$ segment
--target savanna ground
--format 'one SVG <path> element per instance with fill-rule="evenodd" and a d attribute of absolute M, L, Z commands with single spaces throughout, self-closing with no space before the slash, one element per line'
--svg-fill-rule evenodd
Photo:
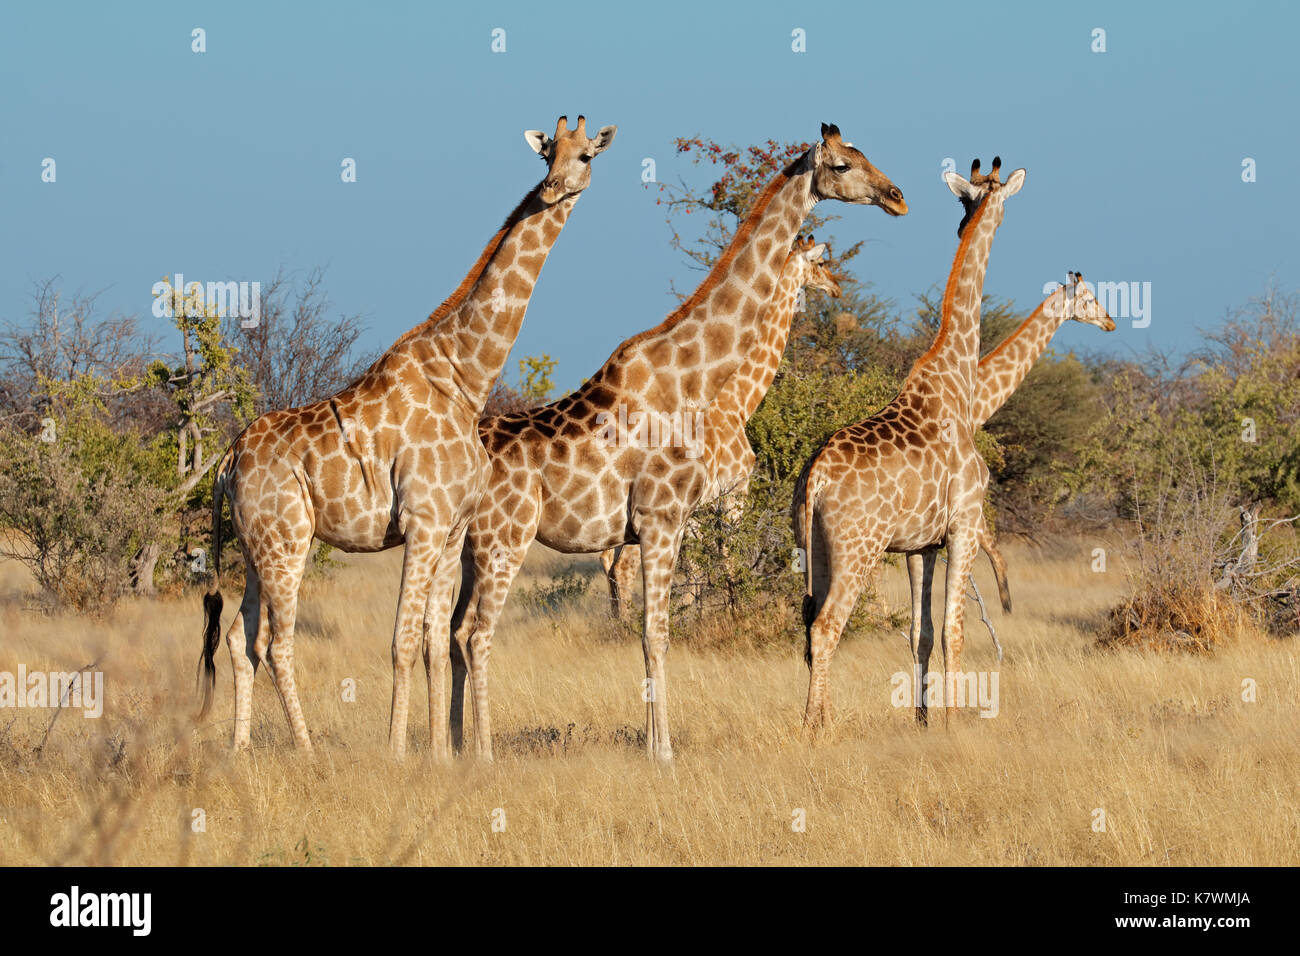
<path fill-rule="evenodd" d="M 1008 544 L 1015 614 L 990 609 L 1008 656 L 999 666 L 975 607 L 970 604 L 964 669 L 1000 672 L 1000 714 L 989 720 L 965 712 L 953 728 L 916 729 L 910 710 L 891 705 L 891 675 L 909 669 L 907 645 L 896 630 L 853 633 L 841 644 L 832 669 L 836 724 L 813 745 L 799 734 L 807 673 L 792 611 L 786 643 L 758 645 L 715 624 L 704 641 L 675 640 L 668 660 L 675 761 L 668 768 L 650 764 L 638 742 L 644 714 L 640 636 L 610 621 L 595 561 L 535 550 L 515 588 L 495 641 L 491 671 L 496 763 L 429 761 L 422 674 L 413 685 L 412 751 L 401 765 L 389 759 L 386 736 L 391 680 L 389 651 L 401 553 L 345 558 L 341 570 L 303 585 L 297 644 L 297 680 L 316 748 L 310 757 L 294 753 L 282 712 L 265 672 L 256 679 L 252 752 L 230 755 L 231 670 L 224 642 L 218 652 L 218 696 L 208 722 L 192 724 L 201 617 L 199 597 L 128 600 L 106 620 L 37 611 L 35 586 L 15 561 L 0 563 L 0 671 L 68 671 L 101 659 L 107 699 L 102 719 L 49 710 L 0 710 L 0 864 L 787 864 L 1274 865 L 1300 862 L 1299 668 L 1293 642 L 1246 634 L 1210 655 L 1165 655 L 1095 646 L 1104 615 L 1125 589 L 1117 556 L 1106 574 L 1091 571 L 1090 543 L 1076 541 L 1049 549 Z M 551 611 L 536 599 L 553 577 L 575 569 L 591 579 L 585 593 Z M 891 567 L 883 589 L 890 606 L 904 607 L 906 574 Z M 983 561 L 976 572 L 984 595 L 996 594 Z M 1247 677 L 1258 687 L 1255 703 L 1242 700 Z M 356 681 L 356 702 L 342 699 L 347 678 Z M 238 597 L 227 585 L 227 622 Z"/>

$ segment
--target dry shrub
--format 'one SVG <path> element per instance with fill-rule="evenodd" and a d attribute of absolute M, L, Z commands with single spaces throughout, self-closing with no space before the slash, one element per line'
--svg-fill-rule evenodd
<path fill-rule="evenodd" d="M 1238 539 L 1233 533 L 1233 494 L 1216 480 L 1215 475 L 1198 467 L 1189 456 L 1177 462 L 1170 459 L 1146 510 L 1138 509 L 1129 548 L 1133 562 L 1127 570 L 1130 595 L 1111 611 L 1098 642 L 1102 646 L 1205 653 L 1236 638 L 1249 618 L 1233 593 L 1215 579 L 1215 568 L 1226 566 Z"/>
<path fill-rule="evenodd" d="M 1105 629 L 1098 642 L 1104 646 L 1141 648 L 1160 651 L 1180 651 L 1206 653 L 1236 637 L 1245 625 L 1244 613 L 1229 596 L 1208 586 L 1167 585 L 1158 581 L 1143 586 L 1109 613 Z"/>

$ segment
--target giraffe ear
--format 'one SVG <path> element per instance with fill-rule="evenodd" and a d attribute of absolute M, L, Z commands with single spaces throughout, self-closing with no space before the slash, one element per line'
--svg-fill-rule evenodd
<path fill-rule="evenodd" d="M 826 243 L 821 243 L 812 247 L 805 252 L 805 256 L 809 262 L 814 263 L 820 262 L 826 250 Z"/>
<path fill-rule="evenodd" d="M 965 201 L 976 201 L 979 197 L 979 191 L 967 180 L 955 172 L 944 172 L 944 179 L 949 188 L 958 199 Z"/>
<path fill-rule="evenodd" d="M 1010 175 L 1000 191 L 1003 199 L 1008 198 L 1018 192 L 1024 184 L 1027 174 L 1025 168 L 1021 168 L 1016 170 Z"/>
<path fill-rule="evenodd" d="M 612 144 L 618 127 L 614 125 L 608 125 L 601 128 L 592 141 L 594 153 L 599 153 L 605 150 Z"/>
<path fill-rule="evenodd" d="M 527 130 L 524 134 L 526 140 L 531 148 L 540 155 L 544 156 L 546 150 L 552 142 L 550 138 L 543 132 L 539 130 Z"/>

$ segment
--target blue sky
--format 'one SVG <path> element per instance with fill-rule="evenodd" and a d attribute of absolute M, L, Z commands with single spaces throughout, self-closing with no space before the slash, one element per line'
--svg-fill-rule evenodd
<path fill-rule="evenodd" d="M 1300 152 L 1294 48 L 1300 17 L 1288 4 L 882 4 L 842 3 L 645 4 L 79 3 L 5 4 L 0 15 L 0 259 L 0 320 L 22 320 L 34 281 L 61 274 L 64 289 L 100 290 L 105 312 L 139 312 L 146 326 L 168 335 L 168 321 L 151 316 L 151 285 L 166 273 L 207 280 L 267 279 L 281 264 L 300 271 L 323 264 L 335 309 L 361 314 L 370 327 L 365 344 L 378 350 L 425 317 L 458 282 L 494 229 L 544 170 L 520 134 L 529 127 L 551 131 L 560 113 L 620 127 L 542 274 L 514 355 L 549 353 L 560 361 L 555 381 L 568 388 L 592 372 L 622 339 L 656 323 L 673 307 L 669 282 L 688 289 L 698 279 L 670 246 L 662 209 L 641 182 L 642 159 L 655 158 L 659 180 L 704 180 L 672 151 L 673 137 L 700 134 L 725 142 L 813 140 L 822 121 L 834 122 L 905 192 L 912 213 L 897 221 L 872 208 L 844 207 L 834 231 L 840 242 L 869 241 L 854 270 L 876 293 L 904 304 L 946 275 L 960 209 L 941 181 L 942 161 L 952 156 L 963 174 L 975 155 L 1029 170 L 995 243 L 985 290 L 1031 309 L 1045 283 L 1074 268 L 1095 279 L 1151 284 L 1150 326 L 1103 335 L 1085 326 L 1062 330 L 1058 345 L 1085 349 L 1196 348 L 1200 333 L 1274 280 L 1285 290 L 1300 286 L 1300 253 L 1293 178 Z M 340 182 L 342 158 L 356 158 L 357 183 Z M 206 30 L 207 53 L 190 51 L 194 27 Z M 40 181 L 45 157 L 57 161 L 57 182 Z M 506 30 L 506 53 L 492 53 L 492 30 Z M 1095 28 L 1105 29 L 1106 53 L 1091 52 Z M 806 31 L 806 53 L 791 50 L 795 28 Z M 1256 161 L 1256 182 L 1241 181 L 1246 157 Z"/>

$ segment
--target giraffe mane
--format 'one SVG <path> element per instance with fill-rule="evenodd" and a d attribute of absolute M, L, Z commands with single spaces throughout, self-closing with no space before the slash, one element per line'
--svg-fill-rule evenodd
<path fill-rule="evenodd" d="M 989 201 L 993 194 L 990 192 L 984 197 L 979 206 L 969 217 L 948 277 L 941 306 L 941 323 L 939 331 L 932 345 L 913 365 L 912 373 L 936 355 L 942 346 L 950 330 L 952 308 L 957 286 L 957 276 L 964 261 L 966 252 L 976 231 L 971 227 L 977 225 L 987 211 Z M 909 374 L 909 382 L 913 374 Z"/>
<path fill-rule="evenodd" d="M 770 181 L 755 201 L 745 219 L 737 229 L 727 248 L 715 262 L 709 273 L 696 290 L 658 325 L 635 335 L 619 345 L 590 381 L 594 382 L 620 354 L 650 338 L 667 332 L 681 322 L 716 287 L 746 243 L 764 212 L 780 189 L 792 178 L 796 169 L 808 155 L 806 151 L 789 164 Z"/>
<path fill-rule="evenodd" d="M 1043 314 L 1046 304 L 1053 296 L 1047 296 L 1021 323 L 996 346 L 978 360 L 980 364 L 992 358 L 1003 350 L 1009 348 L 1018 337 L 1022 334 Z"/>

